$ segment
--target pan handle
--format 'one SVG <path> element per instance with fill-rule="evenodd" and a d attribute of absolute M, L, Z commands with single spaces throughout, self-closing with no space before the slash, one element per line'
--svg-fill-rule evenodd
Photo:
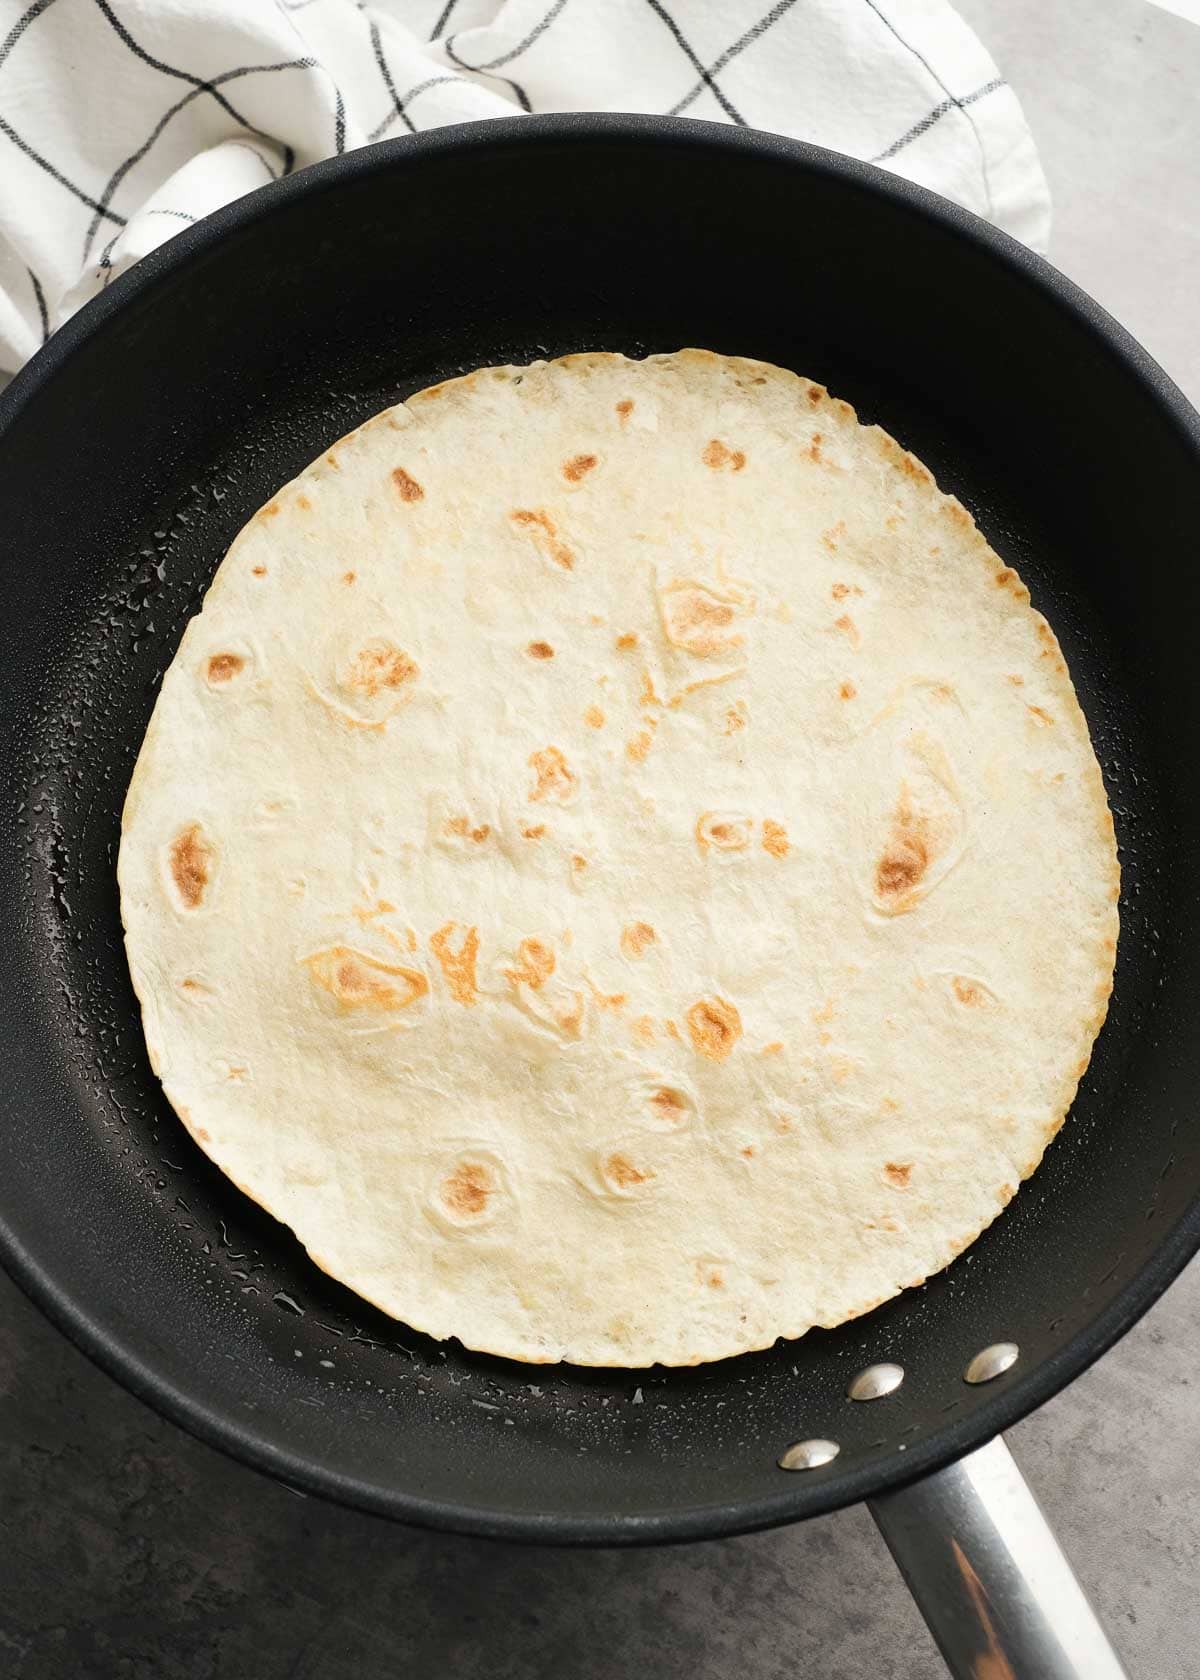
<path fill-rule="evenodd" d="M 922 1481 L 870 1500 L 870 1510 L 924 1617 L 955 1680 L 1129 1680 L 1035 1498 L 1002 1439 L 997 1439 Z"/>

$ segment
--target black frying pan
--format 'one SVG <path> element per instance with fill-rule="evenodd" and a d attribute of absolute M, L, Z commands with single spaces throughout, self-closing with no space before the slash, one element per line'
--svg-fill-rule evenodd
<path fill-rule="evenodd" d="M 0 1246 L 14 1275 L 72 1337 L 133 1390 L 206 1439 L 298 1486 L 408 1521 L 544 1542 L 637 1542 L 725 1534 L 809 1516 L 868 1496 L 961 1674 L 1115 1675 L 1052 1550 L 1038 1567 L 1078 1624 L 1069 1630 L 1001 1555 L 1015 1521 L 1037 1546 L 1052 1546 L 994 1449 L 946 1471 L 1072 1379 L 1146 1310 L 1200 1243 L 1200 1134 L 1193 1119 L 1200 936 L 1200 687 L 1194 679 L 1200 422 L 1159 369 L 1094 305 L 1038 258 L 964 212 L 867 166 L 776 138 L 701 124 L 593 116 L 478 124 L 376 146 L 264 189 L 173 239 L 64 327 L 0 400 L 0 530 L 3 534 L 0 911 L 7 974 L 1 1002 Z M 226 546 L 250 513 L 335 437 L 416 388 L 471 367 L 595 347 L 641 353 L 692 344 L 765 358 L 821 380 L 911 447 L 969 507 L 1059 632 L 1103 763 L 1123 856 L 1122 932 L 1112 1009 L 1067 1127 L 1014 1205 L 948 1272 L 842 1329 L 688 1372 L 526 1368 L 434 1343 L 382 1317 L 315 1269 L 290 1234 L 236 1192 L 187 1139 L 150 1072 L 122 951 L 114 870 L 120 807 L 160 677 Z M 847 1397 L 854 1376 L 882 1359 L 904 1368 L 903 1386 L 871 1403 Z M 997 1341 L 1017 1345 L 1017 1361 L 990 1383 L 965 1383 L 967 1363 Z M 839 1456 L 790 1474 L 776 1462 L 793 1442 L 834 1441 Z M 947 1545 L 925 1523 L 930 1511 L 954 1531 Z"/>

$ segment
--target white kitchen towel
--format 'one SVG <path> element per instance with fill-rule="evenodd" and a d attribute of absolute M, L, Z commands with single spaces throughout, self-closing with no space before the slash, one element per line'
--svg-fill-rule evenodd
<path fill-rule="evenodd" d="M 0 0 L 0 370 L 14 370 L 77 307 L 170 235 L 256 186 L 337 152 L 438 125 L 535 111 L 632 110 L 746 125 L 808 140 L 882 164 L 951 197 L 1039 248 L 1049 232 L 1049 198 L 1037 153 L 1016 97 L 975 35 L 944 0 L 722 0 Z"/>

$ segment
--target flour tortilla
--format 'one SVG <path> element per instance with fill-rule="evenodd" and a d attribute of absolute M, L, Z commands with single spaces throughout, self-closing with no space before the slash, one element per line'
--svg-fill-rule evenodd
<path fill-rule="evenodd" d="M 1006 1205 L 1064 1119 L 1107 1007 L 1117 935 L 1118 861 L 1101 776 L 1058 644 L 1022 585 L 920 463 L 820 387 L 773 366 L 691 350 L 638 362 L 600 353 L 479 372 L 423 392 L 341 440 L 257 514 L 237 538 L 167 672 L 126 803 L 119 872 L 128 953 L 153 1067 L 191 1136 L 245 1192 L 293 1228 L 318 1265 L 410 1327 L 514 1359 L 622 1366 L 710 1361 L 860 1315 L 951 1262 Z"/>

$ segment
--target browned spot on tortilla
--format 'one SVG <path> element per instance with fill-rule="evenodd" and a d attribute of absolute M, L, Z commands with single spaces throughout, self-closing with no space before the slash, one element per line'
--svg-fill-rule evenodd
<path fill-rule="evenodd" d="M 479 845 L 488 838 L 491 832 L 490 825 L 484 824 L 472 827 L 467 817 L 461 815 L 446 820 L 445 829 L 448 834 L 460 838 L 469 839 Z"/>
<path fill-rule="evenodd" d="M 565 462 L 562 467 L 563 476 L 570 482 L 578 483 L 591 471 L 598 465 L 598 457 L 594 454 L 579 454 Z"/>
<path fill-rule="evenodd" d="M 661 1119 L 673 1126 L 679 1125 L 687 1115 L 688 1103 L 683 1094 L 675 1088 L 667 1086 L 659 1086 L 649 1097 L 649 1103 Z"/>
<path fill-rule="evenodd" d="M 243 669 L 245 664 L 244 658 L 234 653 L 225 652 L 209 656 L 207 663 L 206 672 L 208 683 L 215 685 L 221 685 L 227 683 Z"/>
<path fill-rule="evenodd" d="M 721 599 L 702 585 L 693 582 L 681 581 L 668 586 L 660 595 L 665 630 L 668 638 L 674 645 L 702 658 L 741 644 L 740 637 L 728 633 L 735 617 L 735 607 L 731 602 Z"/>
<path fill-rule="evenodd" d="M 835 620 L 834 627 L 846 636 L 855 648 L 861 646 L 861 637 L 858 627 L 853 619 L 848 614 L 844 614 Z"/>
<path fill-rule="evenodd" d="M 615 410 L 622 422 L 626 421 L 633 410 L 634 406 L 634 402 L 630 399 L 624 399 L 617 402 L 615 406 Z"/>
<path fill-rule="evenodd" d="M 648 726 L 626 744 L 626 755 L 632 762 L 643 762 L 647 756 L 653 743 L 653 728 Z"/>
<path fill-rule="evenodd" d="M 538 991 L 555 971 L 556 961 L 553 951 L 539 939 L 531 937 L 521 940 L 516 951 L 517 966 L 505 970 L 506 977 L 513 985 L 524 984 Z"/>
<path fill-rule="evenodd" d="M 774 1120 L 774 1127 L 777 1132 L 782 1135 L 787 1135 L 793 1131 L 793 1122 L 789 1116 L 780 1114 L 776 1116 Z"/>
<path fill-rule="evenodd" d="M 1035 622 L 1035 631 L 1042 647 L 1039 657 L 1043 659 L 1051 659 L 1057 672 L 1065 675 L 1066 667 L 1061 658 L 1056 638 L 1046 622 L 1039 617 Z"/>
<path fill-rule="evenodd" d="M 656 691 L 652 675 L 648 669 L 644 669 L 641 674 L 640 703 L 644 706 L 663 706 L 663 701 Z"/>
<path fill-rule="evenodd" d="M 296 498 L 296 506 L 303 511 L 310 511 L 312 505 L 310 500 L 305 494 L 298 494 Z"/>
<path fill-rule="evenodd" d="M 694 830 L 696 839 L 701 850 L 706 850 L 711 846 L 720 851 L 739 851 L 747 849 L 752 842 L 753 824 L 750 818 L 706 811 L 697 819 Z"/>
<path fill-rule="evenodd" d="M 453 999 L 461 1005 L 472 1006 L 477 999 L 476 962 L 479 946 L 478 929 L 473 926 L 466 929 L 457 952 L 451 947 L 451 939 L 457 924 L 451 920 L 430 936 L 430 947 L 440 966 Z"/>
<path fill-rule="evenodd" d="M 392 1012 L 405 1008 L 428 992 L 429 984 L 424 974 L 404 966 L 388 964 L 346 946 L 338 945 L 316 952 L 304 960 L 314 984 L 331 994 L 344 1009 Z"/>
<path fill-rule="evenodd" d="M 716 600 L 703 589 L 695 589 L 685 593 L 678 604 L 671 627 L 675 634 L 673 639 L 682 642 L 691 635 L 694 652 L 701 650 L 695 646 L 695 632 L 706 632 L 710 627 L 723 629 L 733 621 L 734 609 L 730 604 Z"/>
<path fill-rule="evenodd" d="M 853 699 L 857 696 L 857 690 L 853 682 L 846 680 L 841 683 L 839 689 L 839 695 L 841 699 L 847 701 Z"/>
<path fill-rule="evenodd" d="M 520 830 L 523 837 L 530 840 L 540 840 L 546 832 L 545 825 L 530 825 L 522 824 Z"/>
<path fill-rule="evenodd" d="M 627 957 L 635 959 L 641 957 L 648 946 L 656 942 L 656 933 L 651 925 L 641 920 L 626 925 L 620 937 L 621 949 Z"/>
<path fill-rule="evenodd" d="M 605 725 L 605 714 L 599 706 L 592 704 L 583 712 L 583 720 L 590 728 L 599 729 Z"/>
<path fill-rule="evenodd" d="M 589 981 L 589 985 L 595 1002 L 598 1008 L 615 1012 L 621 1010 L 626 1004 L 628 1000 L 627 993 L 617 993 L 607 994 L 599 990 L 594 984 Z"/>
<path fill-rule="evenodd" d="M 782 1041 L 773 1041 L 763 1046 L 759 1053 L 764 1056 L 781 1054 L 784 1048 Z"/>
<path fill-rule="evenodd" d="M 461 1162 L 443 1182 L 441 1190 L 446 1207 L 455 1215 L 465 1218 L 477 1217 L 486 1211 L 494 1187 L 491 1174 L 481 1162 Z"/>
<path fill-rule="evenodd" d="M 823 439 L 821 433 L 814 433 L 811 439 L 808 452 L 810 459 L 817 463 L 821 462 L 823 458 L 821 448 Z"/>
<path fill-rule="evenodd" d="M 554 1014 L 560 1030 L 569 1037 L 578 1039 L 581 1035 L 585 1003 L 582 991 L 577 991 L 572 994 L 571 1002 L 555 1009 Z"/>
<path fill-rule="evenodd" d="M 578 876 L 582 874 L 588 867 L 588 860 L 582 855 L 577 853 L 572 855 L 571 860 L 571 867 L 574 873 Z"/>
<path fill-rule="evenodd" d="M 528 644 L 526 652 L 529 657 L 539 660 L 547 660 L 554 657 L 554 649 L 550 644 L 544 641 L 535 641 Z"/>
<path fill-rule="evenodd" d="M 877 897 L 891 904 L 899 904 L 919 885 L 931 862 L 931 835 L 928 821 L 913 810 L 906 792 L 902 792 L 891 822 L 891 829 L 882 854 L 876 866 L 875 882 Z"/>
<path fill-rule="evenodd" d="M 267 575 L 267 567 L 262 564 L 252 567 L 252 575 L 259 577 Z"/>
<path fill-rule="evenodd" d="M 615 645 L 618 650 L 623 651 L 627 651 L 632 649 L 638 645 L 638 637 L 636 633 L 632 632 L 626 632 L 619 635 L 616 639 Z"/>
<path fill-rule="evenodd" d="M 1028 704 L 1027 709 L 1039 726 L 1044 727 L 1052 726 L 1054 722 L 1053 716 L 1041 707 L 1033 704 Z"/>
<path fill-rule="evenodd" d="M 836 552 L 842 538 L 847 534 L 847 528 L 844 520 L 838 520 L 836 524 L 822 533 L 822 543 L 832 552 Z M 834 599 L 840 599 L 850 592 L 849 586 L 842 583 L 834 583 L 833 588 Z"/>
<path fill-rule="evenodd" d="M 210 882 L 215 858 L 215 849 L 206 837 L 199 823 L 192 823 L 178 833 L 168 846 L 168 860 L 170 873 L 178 898 L 186 909 L 195 910 L 201 905 Z"/>
<path fill-rule="evenodd" d="M 618 1188 L 626 1189 L 647 1182 L 655 1176 L 651 1169 L 641 1170 L 624 1154 L 614 1153 L 604 1161 L 603 1172 L 606 1179 Z"/>
<path fill-rule="evenodd" d="M 746 457 L 743 451 L 731 449 L 719 439 L 713 438 L 702 451 L 701 458 L 704 464 L 714 470 L 720 470 L 726 467 L 733 471 L 739 471 L 746 465 Z"/>
<path fill-rule="evenodd" d="M 395 691 L 419 675 L 419 667 L 408 655 L 383 638 L 379 638 L 364 645 L 355 656 L 345 679 L 347 687 L 360 691 L 373 699 L 384 689 Z"/>
<path fill-rule="evenodd" d="M 720 1271 L 703 1263 L 699 1263 L 697 1268 L 702 1281 L 710 1289 L 718 1290 L 725 1288 L 725 1280 Z"/>
<path fill-rule="evenodd" d="M 179 988 L 195 1000 L 212 996 L 211 988 L 194 976 L 185 976 L 179 983 Z"/>
<path fill-rule="evenodd" d="M 328 464 L 335 470 L 340 471 L 340 463 L 334 453 L 330 452 L 325 458 Z"/>
<path fill-rule="evenodd" d="M 955 975 L 952 981 L 952 988 L 959 1002 L 966 1007 L 977 1008 L 985 1002 L 985 994 L 982 988 L 974 982 L 961 976 Z"/>
<path fill-rule="evenodd" d="M 383 915 L 395 913 L 396 907 L 390 900 L 381 899 L 373 905 L 355 906 L 352 912 L 356 918 L 365 925 Z M 414 945 L 409 949 L 415 949 Z"/>
<path fill-rule="evenodd" d="M 814 385 L 810 385 L 807 392 L 808 401 L 814 406 L 819 404 L 827 393 L 824 388 Z"/>
<path fill-rule="evenodd" d="M 665 1029 L 669 1037 L 679 1040 L 681 1035 L 677 1023 L 672 1019 L 668 1018 L 664 1023 Z"/>
<path fill-rule="evenodd" d="M 749 1159 L 753 1158 L 757 1154 L 754 1146 L 748 1145 L 743 1147 L 740 1152 L 744 1158 Z"/>
<path fill-rule="evenodd" d="M 266 520 L 276 517 L 280 511 L 280 506 L 277 500 L 274 500 L 259 510 L 259 518 Z"/>
<path fill-rule="evenodd" d="M 642 1015 L 631 1023 L 632 1030 L 640 1042 L 647 1044 L 653 1043 L 655 1038 L 655 1030 L 653 1018 L 648 1015 Z"/>
<path fill-rule="evenodd" d="M 511 512 L 510 519 L 518 526 L 528 531 L 544 554 L 554 563 L 565 570 L 573 570 L 574 557 L 570 549 L 559 539 L 555 523 L 545 510 L 516 509 Z"/>
<path fill-rule="evenodd" d="M 528 797 L 531 802 L 546 801 L 565 803 L 575 794 L 578 779 L 568 765 L 562 752 L 556 746 L 549 746 L 531 753 L 528 763 L 535 773 L 535 784 Z"/>
<path fill-rule="evenodd" d="M 1023 686 L 1024 682 L 1024 678 L 1019 674 L 1008 674 L 1007 681 L 1014 686 Z"/>
<path fill-rule="evenodd" d="M 717 997 L 700 999 L 684 1013 L 693 1047 L 697 1053 L 718 1063 L 727 1060 L 742 1033 L 742 1023 L 736 1007 L 730 1001 Z"/>
<path fill-rule="evenodd" d="M 745 728 L 747 720 L 744 711 L 739 705 L 732 706 L 727 709 L 725 715 L 725 726 L 723 731 L 724 735 L 730 735 Z"/>
<path fill-rule="evenodd" d="M 777 821 L 766 819 L 763 823 L 762 844 L 764 851 L 777 858 L 785 857 L 790 849 L 786 828 Z"/>
<path fill-rule="evenodd" d="M 884 1167 L 884 1175 L 890 1184 L 897 1188 L 908 1188 L 913 1167 L 913 1163 L 899 1163 L 887 1162 Z"/>
<path fill-rule="evenodd" d="M 353 585 L 356 580 L 356 574 L 354 570 L 349 570 L 342 575 L 342 582 L 347 585 Z"/>
<path fill-rule="evenodd" d="M 831 588 L 831 594 L 833 599 L 840 602 L 849 596 L 850 592 L 850 586 L 842 582 L 835 582 Z"/>
<path fill-rule="evenodd" d="M 896 464 L 904 474 L 920 484 L 930 484 L 934 482 L 932 475 L 924 465 L 909 453 L 903 451 L 899 454 Z"/>
<path fill-rule="evenodd" d="M 422 500 L 425 494 L 422 485 L 402 467 L 393 468 L 391 476 L 393 483 L 402 501 L 406 503 L 412 503 Z"/>
<path fill-rule="evenodd" d="M 227 1080 L 234 1082 L 242 1082 L 247 1072 L 247 1068 L 242 1065 L 231 1065 L 228 1069 L 226 1075 Z"/>

